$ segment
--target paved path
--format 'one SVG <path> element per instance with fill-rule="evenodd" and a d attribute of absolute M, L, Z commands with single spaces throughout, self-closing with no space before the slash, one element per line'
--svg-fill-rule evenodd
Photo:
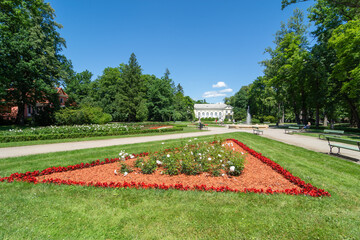
<path fill-rule="evenodd" d="M 329 154 L 329 146 L 327 141 L 318 138 L 307 136 L 295 134 L 285 134 L 283 129 L 266 129 L 263 136 L 269 138 L 282 142 L 293 145 L 301 147 L 318 152 Z M 341 153 L 342 157 L 348 158 L 348 159 L 360 164 L 360 152 L 357 152 L 345 149 L 341 149 Z M 337 152 L 337 148 L 335 148 L 334 151 Z"/>
<path fill-rule="evenodd" d="M 60 143 L 41 145 L 24 146 L 18 147 L 0 148 L 0 158 L 15 157 L 36 154 L 84 149 L 128 144 L 175 139 L 182 138 L 203 136 L 221 134 L 233 132 L 252 132 L 252 130 L 231 129 L 214 127 L 209 129 L 209 131 L 185 133 L 179 133 L 166 135 L 148 136 L 123 138 L 100 140 L 77 142 Z M 317 138 L 295 134 L 291 135 L 289 134 L 285 134 L 283 129 L 264 129 L 264 135 L 259 135 L 261 136 L 273 139 L 278 141 L 312 150 L 318 152 L 325 153 L 329 153 L 329 147 L 327 141 L 321 140 Z M 360 165 L 360 153 L 344 149 L 341 149 L 341 154 Z"/>

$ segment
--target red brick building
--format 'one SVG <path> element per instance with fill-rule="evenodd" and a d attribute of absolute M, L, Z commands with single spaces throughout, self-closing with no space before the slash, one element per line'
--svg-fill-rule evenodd
<path fill-rule="evenodd" d="M 18 112 L 18 106 L 14 106 L 14 105 L 9 104 L 2 106 L 0 104 L 0 118 L 5 119 L 3 120 L 10 121 L 15 120 Z M 39 108 L 50 105 L 52 104 L 47 100 L 44 100 L 46 101 L 36 103 L 36 105 L 34 106 L 25 104 L 24 114 L 25 118 L 31 118 L 36 112 Z M 60 107 L 65 107 L 65 103 L 66 103 L 68 99 L 68 95 L 66 94 L 62 88 L 57 88 L 56 87 L 59 98 Z"/>

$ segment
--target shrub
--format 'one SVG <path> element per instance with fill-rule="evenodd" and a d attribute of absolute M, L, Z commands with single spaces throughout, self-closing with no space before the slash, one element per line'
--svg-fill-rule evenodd
<path fill-rule="evenodd" d="M 55 113 L 55 120 L 57 125 L 71 125 L 78 124 L 76 125 L 89 124 L 102 124 L 110 122 L 112 119 L 111 115 L 103 112 L 101 108 L 97 107 L 84 107 L 77 109 L 65 108 Z"/>
<path fill-rule="evenodd" d="M 145 161 L 142 163 L 140 168 L 141 168 L 142 173 L 147 174 L 151 174 L 155 171 L 157 167 L 156 159 L 153 155 L 152 157 L 150 157 L 148 161 Z"/>
<path fill-rule="evenodd" d="M 260 122 L 260 120 L 255 118 L 252 118 L 251 121 L 252 124 L 259 124 Z"/>

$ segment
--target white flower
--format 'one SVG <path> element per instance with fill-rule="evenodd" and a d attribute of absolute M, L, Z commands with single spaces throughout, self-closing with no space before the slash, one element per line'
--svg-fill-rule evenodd
<path fill-rule="evenodd" d="M 194 140 L 197 140 L 197 138 L 194 138 Z"/>
<path fill-rule="evenodd" d="M 221 163 L 223 160 L 220 160 Z"/>
<path fill-rule="evenodd" d="M 199 153 L 197 154 L 201 156 L 203 154 Z"/>
<path fill-rule="evenodd" d="M 222 176 L 225 176 L 225 174 L 222 174 Z"/>
<path fill-rule="evenodd" d="M 244 154 L 242 151 L 241 154 Z"/>
<path fill-rule="evenodd" d="M 128 172 L 124 172 L 124 176 L 127 176 L 128 174 Z"/>
<path fill-rule="evenodd" d="M 193 152 L 191 150 L 191 155 L 193 155 Z"/>
<path fill-rule="evenodd" d="M 219 157 L 222 157 L 220 156 L 222 155 L 218 154 Z"/>
<path fill-rule="evenodd" d="M 170 154 L 167 154 L 168 159 L 170 156 Z"/>
<path fill-rule="evenodd" d="M 223 147 L 226 145 L 222 144 Z"/>
<path fill-rule="evenodd" d="M 188 141 L 191 142 L 191 139 Z"/>
<path fill-rule="evenodd" d="M 164 143 L 165 142 L 160 143 L 163 145 Z"/>
<path fill-rule="evenodd" d="M 118 173 L 116 169 L 114 171 L 115 176 L 116 175 L 118 174 Z"/>
<path fill-rule="evenodd" d="M 202 158 L 203 157 L 198 158 L 201 160 Z M 194 159 L 194 161 L 195 161 L 195 160 Z"/>
<path fill-rule="evenodd" d="M 234 172 L 235 170 L 235 166 L 231 166 L 230 168 L 230 172 Z"/>
<path fill-rule="evenodd" d="M 209 156 L 208 160 L 211 161 L 211 158 Z"/>
<path fill-rule="evenodd" d="M 131 159 L 135 157 L 134 155 L 130 155 L 130 157 Z"/>
<path fill-rule="evenodd" d="M 158 160 L 156 160 L 157 165 L 162 165 L 162 162 Z"/>

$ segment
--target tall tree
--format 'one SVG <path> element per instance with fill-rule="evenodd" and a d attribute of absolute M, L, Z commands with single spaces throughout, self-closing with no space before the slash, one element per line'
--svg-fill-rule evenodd
<path fill-rule="evenodd" d="M 149 114 L 149 119 L 155 121 L 170 121 L 174 116 L 174 94 L 175 90 L 173 87 L 174 85 L 172 81 L 169 77 L 170 73 L 167 68 L 164 76 L 160 79 L 154 76 L 148 83 L 148 90 L 147 94 Z"/>
<path fill-rule="evenodd" d="M 1 80 L 0 89 L 5 100 L 18 106 L 18 110 L 17 123 L 24 124 L 24 109 L 26 104 L 34 106 L 37 101 L 48 99 L 56 93 L 54 88 L 61 77 L 61 65 L 65 58 L 59 54 L 65 45 L 65 40 L 61 38 L 58 29 L 63 27 L 54 21 L 54 12 L 49 3 L 46 3 L 42 0 L 15 0 L 11 1 L 0 1 L 0 76 Z"/>
<path fill-rule="evenodd" d="M 129 59 L 129 63 L 124 66 L 122 73 L 122 78 L 124 82 L 122 89 L 122 93 L 125 97 L 123 102 L 121 106 L 122 112 L 128 116 L 128 121 L 136 121 L 137 110 L 140 104 L 145 96 L 145 92 L 146 90 L 144 81 L 141 77 L 142 73 L 141 67 L 138 62 L 134 53 L 132 53 Z"/>
<path fill-rule="evenodd" d="M 297 9 L 294 12 L 294 16 L 289 19 L 287 25 L 283 24 L 282 23 L 281 30 L 277 32 L 275 40 L 276 48 L 274 49 L 268 48 L 267 51 L 270 55 L 271 59 L 262 62 L 265 67 L 265 76 L 268 80 L 270 85 L 274 88 L 277 95 L 278 100 L 284 104 L 292 107 L 297 122 L 300 123 L 300 113 L 302 113 L 302 119 L 305 123 L 307 119 L 307 108 L 306 104 L 308 95 L 304 72 L 304 63 L 309 53 L 306 48 L 307 42 L 305 37 L 306 27 L 303 22 L 303 13 Z"/>
<path fill-rule="evenodd" d="M 329 40 L 329 44 L 335 49 L 336 55 L 338 60 L 335 65 L 332 73 L 332 77 L 338 80 L 341 94 L 349 105 L 351 112 L 351 116 L 356 126 L 360 129 L 360 38 L 359 34 L 360 30 L 360 20 L 353 21 L 350 21 L 336 29 L 333 34 L 331 39 Z"/>

